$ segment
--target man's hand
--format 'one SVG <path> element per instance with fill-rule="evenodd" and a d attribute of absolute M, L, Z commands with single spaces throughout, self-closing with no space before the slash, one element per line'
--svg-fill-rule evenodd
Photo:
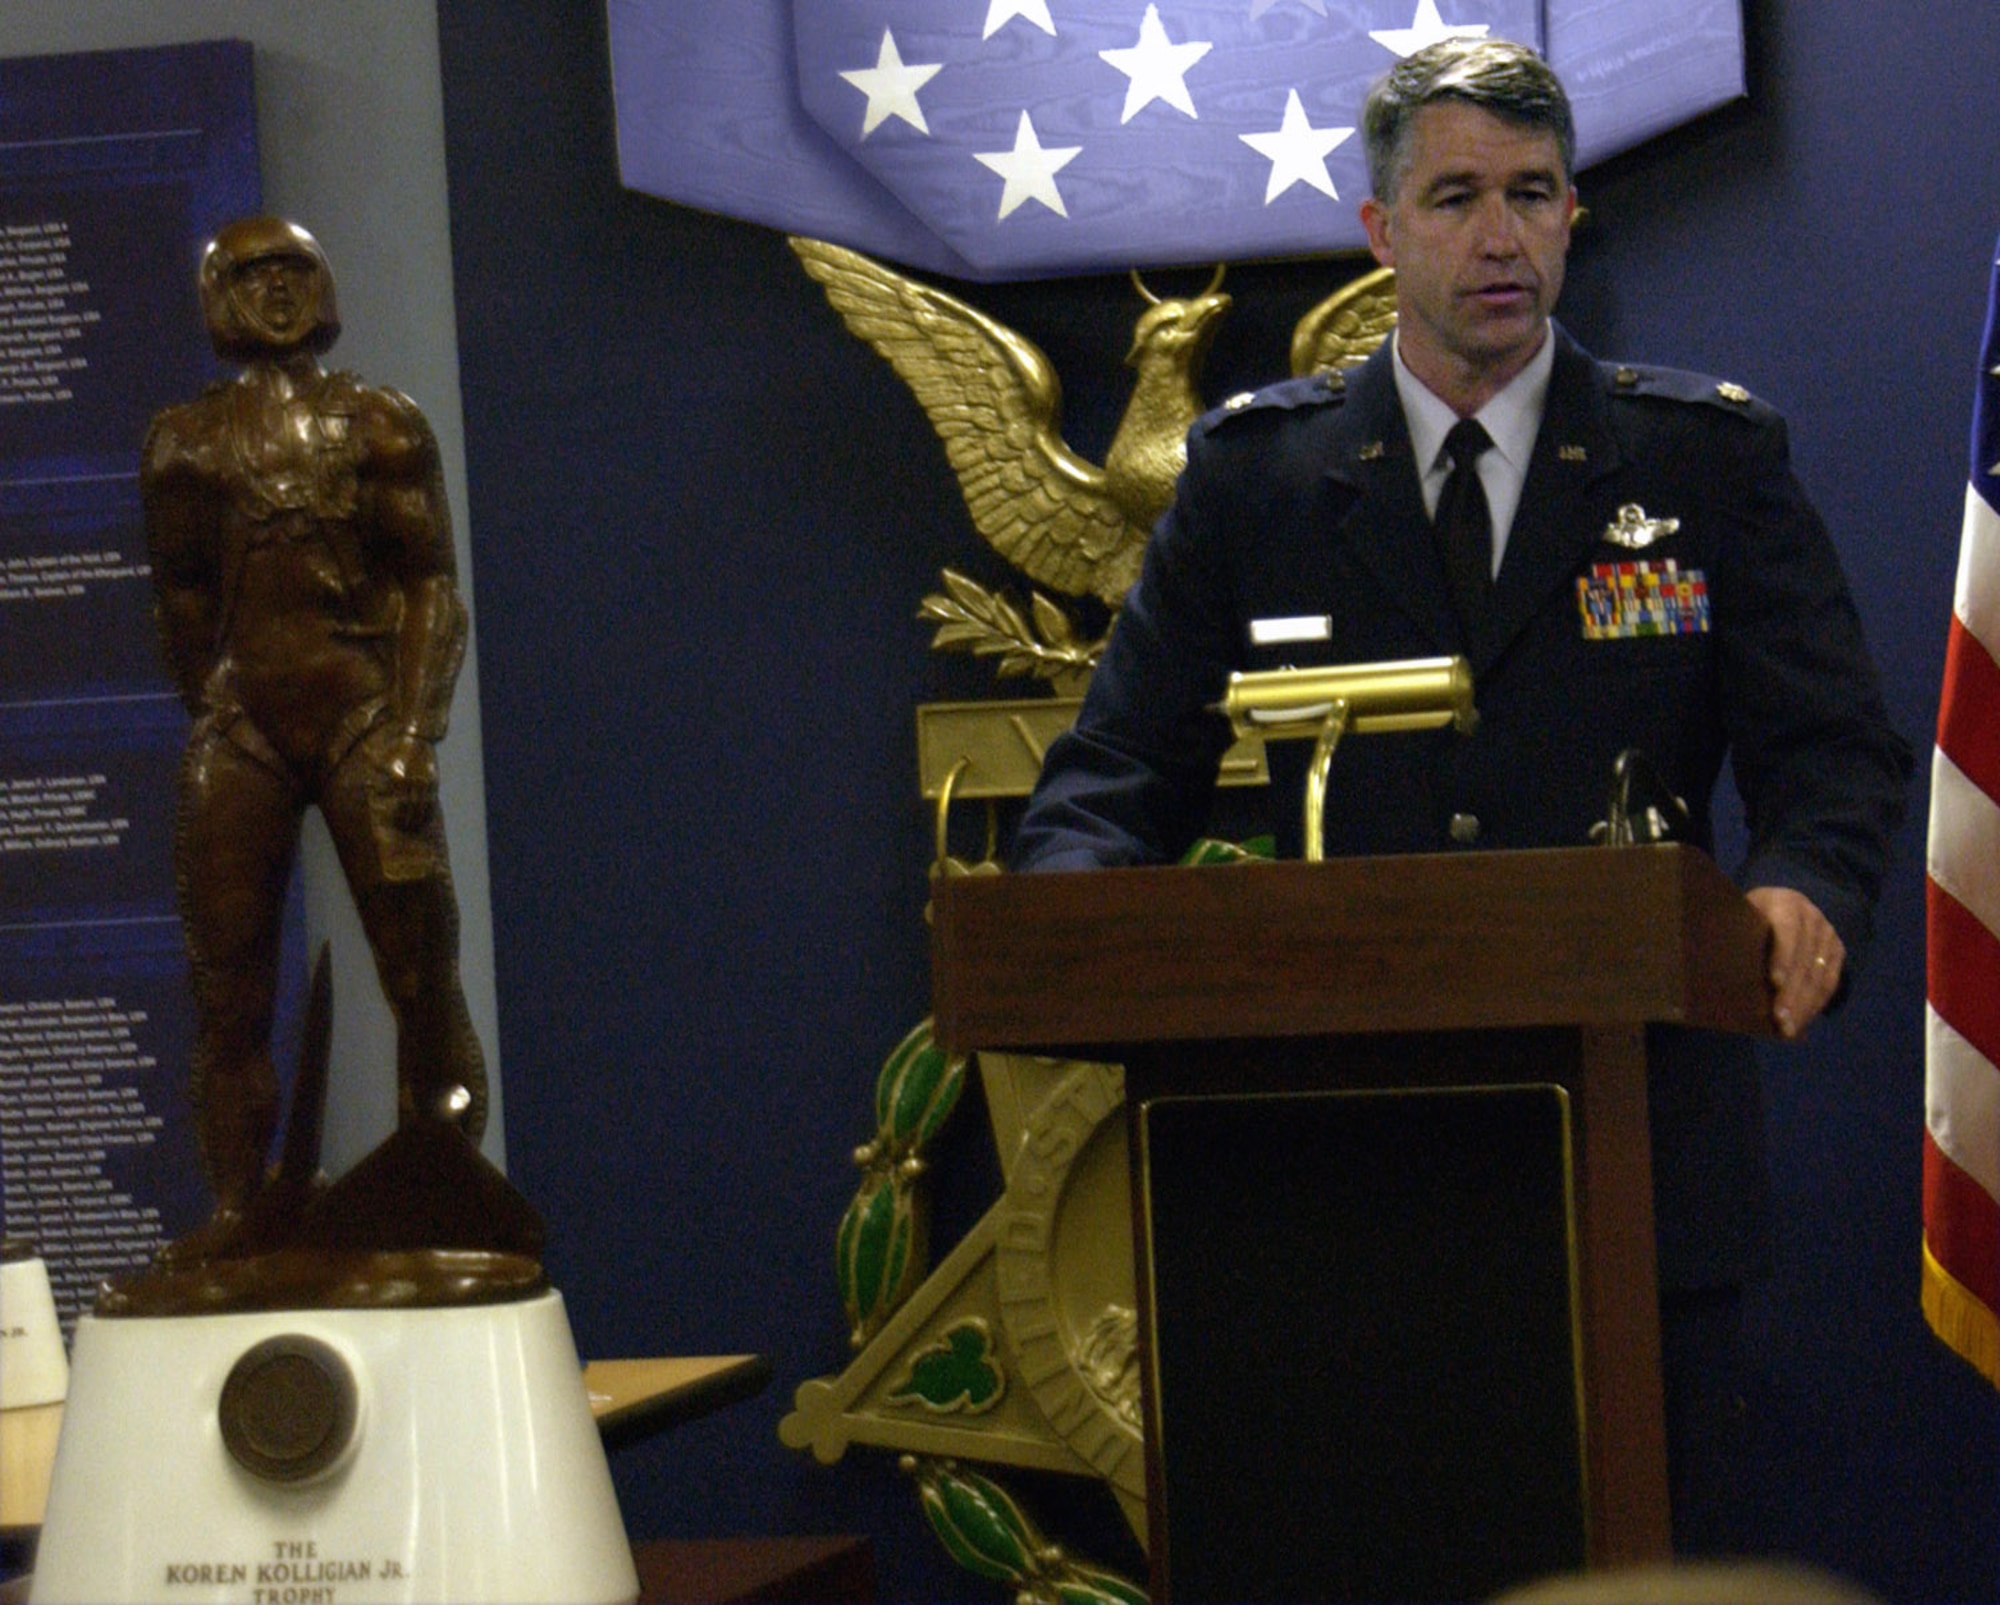
<path fill-rule="evenodd" d="M 1770 923 L 1773 933 L 1769 957 L 1769 981 L 1773 992 L 1772 1017 L 1782 1035 L 1789 1039 L 1799 1037 L 1833 997 L 1842 976 L 1846 949 L 1833 927 L 1812 901 L 1797 891 L 1781 887 L 1756 887 L 1745 893 L 1747 899 Z"/>

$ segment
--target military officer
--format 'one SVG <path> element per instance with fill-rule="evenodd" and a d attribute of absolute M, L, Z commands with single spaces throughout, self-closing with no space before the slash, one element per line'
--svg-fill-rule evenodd
<path fill-rule="evenodd" d="M 1689 808 L 1691 840 L 1712 847 L 1712 794 L 1727 758 L 1746 806 L 1750 845 L 1739 879 L 1771 924 L 1770 1001 L 1777 1029 L 1796 1036 L 1836 997 L 1862 948 L 1911 770 L 1909 747 L 1890 726 L 1852 601 L 1824 526 L 1791 472 L 1784 421 L 1738 387 L 1693 375 L 1597 362 L 1552 321 L 1576 206 L 1571 112 L 1559 80 L 1530 50 L 1499 41 L 1453 39 L 1407 57 L 1373 89 L 1363 115 L 1373 195 L 1361 209 L 1374 257 L 1396 271 L 1396 335 L 1352 373 L 1289 381 L 1230 402 L 1196 424 L 1174 502 L 1160 523 L 1073 730 L 1054 744 L 1013 845 L 1017 869 L 1057 869 L 1173 861 L 1204 827 L 1228 726 L 1212 712 L 1231 671 L 1465 654 L 1475 676 L 1477 731 L 1389 735 L 1340 747 L 1324 825 L 1330 855 L 1580 845 L 1603 815 L 1616 755 L 1637 747 Z M 1755 1059 L 1743 1042 L 1669 1033 L 1655 1045 L 1651 1101 L 1677 1543 L 1718 1548 L 1711 1442 L 1728 1371 L 1738 1287 L 1763 1261 L 1767 1191 Z M 1295 845 L 1306 742 L 1271 746 L 1273 828 Z M 1475 485 L 1484 544 L 1469 574 L 1444 534 Z"/>

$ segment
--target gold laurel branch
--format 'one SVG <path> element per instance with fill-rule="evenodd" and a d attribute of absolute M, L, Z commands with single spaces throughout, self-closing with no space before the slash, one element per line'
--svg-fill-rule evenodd
<path fill-rule="evenodd" d="M 1060 696 L 1080 693 L 1100 657 L 1105 641 L 1079 642 L 1074 623 L 1063 609 L 1038 591 L 1031 593 L 1032 623 L 1005 594 L 989 590 L 948 567 L 940 573 L 948 594 L 925 596 L 917 616 L 939 624 L 931 643 L 933 650 L 959 652 L 996 659 L 995 671 L 1000 677 L 1027 676 L 1049 682 Z"/>

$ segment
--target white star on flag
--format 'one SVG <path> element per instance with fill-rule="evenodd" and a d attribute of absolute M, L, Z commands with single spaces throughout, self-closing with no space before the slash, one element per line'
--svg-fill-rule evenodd
<path fill-rule="evenodd" d="M 926 135 L 929 131 L 916 94 L 941 68 L 942 64 L 904 64 L 890 30 L 885 28 L 875 68 L 843 71 L 839 76 L 868 96 L 861 135 L 864 139 L 891 116 L 898 117 Z"/>
<path fill-rule="evenodd" d="M 1264 199 L 1267 206 L 1294 184 L 1303 182 L 1333 199 L 1339 198 L 1325 163 L 1325 157 L 1354 133 L 1353 127 L 1314 129 L 1310 124 L 1296 89 L 1290 89 L 1280 130 L 1267 133 L 1238 135 L 1239 139 L 1273 162 Z"/>
<path fill-rule="evenodd" d="M 1099 51 L 1100 57 L 1130 78 L 1120 124 L 1129 123 L 1136 113 L 1156 99 L 1163 100 L 1191 118 L 1199 117 L 1185 82 L 1185 74 L 1214 47 L 1208 42 L 1171 43 L 1154 4 L 1148 4 L 1141 24 L 1137 46 Z"/>
<path fill-rule="evenodd" d="M 1419 0 L 1414 20 L 1409 29 L 1370 30 L 1370 37 L 1400 57 L 1406 57 L 1440 40 L 1459 37 L 1482 38 L 1488 33 L 1488 25 L 1446 25 L 1441 19 L 1436 0 Z"/>
<path fill-rule="evenodd" d="M 1055 174 L 1081 152 L 1081 146 L 1046 148 L 1041 145 L 1027 110 L 1022 110 L 1012 151 L 975 153 L 975 160 L 1002 176 L 1005 182 L 996 220 L 1003 220 L 1028 200 L 1036 200 L 1065 218 L 1069 216 L 1055 181 Z"/>
<path fill-rule="evenodd" d="M 990 0 L 982 38 L 990 38 L 1011 19 L 1018 16 L 1032 22 L 1053 37 L 1057 33 L 1049 9 L 1048 0 Z"/>
<path fill-rule="evenodd" d="M 1279 0 L 1250 0 L 1249 20 L 1256 21 L 1281 1 Z M 1322 18 L 1327 16 L 1324 0 L 1298 0 L 1298 2 Z"/>

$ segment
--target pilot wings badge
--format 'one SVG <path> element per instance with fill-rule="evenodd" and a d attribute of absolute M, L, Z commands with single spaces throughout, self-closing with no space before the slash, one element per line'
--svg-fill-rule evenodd
<path fill-rule="evenodd" d="M 1601 538 L 1607 542 L 1629 550 L 1640 550 L 1676 533 L 1681 525 L 1677 518 L 1656 519 L 1649 517 L 1641 506 L 1635 503 L 1621 505 L 1615 519 L 1606 526 Z"/>

